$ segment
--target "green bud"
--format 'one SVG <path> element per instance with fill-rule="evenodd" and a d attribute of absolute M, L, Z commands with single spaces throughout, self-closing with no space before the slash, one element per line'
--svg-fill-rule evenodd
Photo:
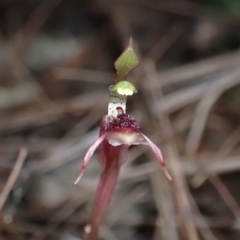
<path fill-rule="evenodd" d="M 125 79 L 128 73 L 139 64 L 139 60 L 133 49 L 132 38 L 130 38 L 129 45 L 127 48 L 120 56 L 115 62 L 114 66 L 117 71 L 117 79 Z"/>
<path fill-rule="evenodd" d="M 127 81 L 123 80 L 112 86 L 110 86 L 110 91 L 117 91 L 118 94 L 123 95 L 129 96 L 133 94 L 133 93 L 137 93 L 137 90 L 133 84 Z"/>

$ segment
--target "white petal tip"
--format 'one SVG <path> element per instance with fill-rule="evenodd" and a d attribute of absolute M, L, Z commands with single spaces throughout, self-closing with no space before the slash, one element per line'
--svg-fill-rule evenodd
<path fill-rule="evenodd" d="M 79 181 L 81 179 L 77 179 L 74 183 L 75 186 Z"/>
<path fill-rule="evenodd" d="M 169 179 L 167 180 L 172 181 L 172 178 L 166 167 L 163 167 L 163 172 L 164 170 L 165 176 Z"/>
<path fill-rule="evenodd" d="M 83 173 L 80 173 L 80 174 L 76 180 L 75 179 L 74 185 L 75 185 L 79 182 L 82 177 Z"/>

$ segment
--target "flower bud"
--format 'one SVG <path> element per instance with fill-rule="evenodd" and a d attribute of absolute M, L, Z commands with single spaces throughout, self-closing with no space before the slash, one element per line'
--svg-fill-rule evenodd
<path fill-rule="evenodd" d="M 139 60 L 133 49 L 132 40 L 132 38 L 130 38 L 129 44 L 127 48 L 120 56 L 115 62 L 114 66 L 117 71 L 117 80 L 121 79 L 125 79 L 128 73 L 139 64 Z"/>

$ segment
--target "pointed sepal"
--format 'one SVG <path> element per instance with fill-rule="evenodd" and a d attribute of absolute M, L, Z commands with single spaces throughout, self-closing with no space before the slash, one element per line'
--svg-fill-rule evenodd
<path fill-rule="evenodd" d="M 101 144 L 106 137 L 107 133 L 103 133 L 105 134 L 102 134 L 94 144 L 90 147 L 85 156 L 84 159 L 80 172 L 79 176 L 78 177 L 75 181 L 74 184 L 77 184 L 80 180 L 83 175 L 88 164 L 97 147 Z"/>
<path fill-rule="evenodd" d="M 143 134 L 142 135 L 145 139 L 151 148 L 161 165 L 164 172 L 167 178 L 171 181 L 172 181 L 172 178 L 166 167 L 165 162 L 163 159 L 163 157 L 161 151 L 148 137 Z"/>
<path fill-rule="evenodd" d="M 117 80 L 127 79 L 126 78 L 127 74 L 134 68 L 139 65 L 139 59 L 135 52 L 134 53 L 133 47 L 132 38 L 130 38 L 129 44 L 127 48 L 120 56 L 115 62 L 114 66 L 117 71 Z"/>

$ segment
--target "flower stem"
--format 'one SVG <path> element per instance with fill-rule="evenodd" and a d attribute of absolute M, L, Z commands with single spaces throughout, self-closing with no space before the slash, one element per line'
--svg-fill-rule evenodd
<path fill-rule="evenodd" d="M 101 223 L 107 209 L 110 203 L 113 192 L 115 188 L 120 169 L 119 159 L 121 148 L 121 146 L 116 147 L 112 146 L 107 142 L 105 142 L 105 150 L 107 150 L 106 159 L 106 164 L 101 176 L 97 190 L 94 203 L 92 215 L 91 224 L 90 223 L 91 229 L 89 235 L 87 236 L 87 240 L 96 240 L 98 236 L 99 227 Z"/>

